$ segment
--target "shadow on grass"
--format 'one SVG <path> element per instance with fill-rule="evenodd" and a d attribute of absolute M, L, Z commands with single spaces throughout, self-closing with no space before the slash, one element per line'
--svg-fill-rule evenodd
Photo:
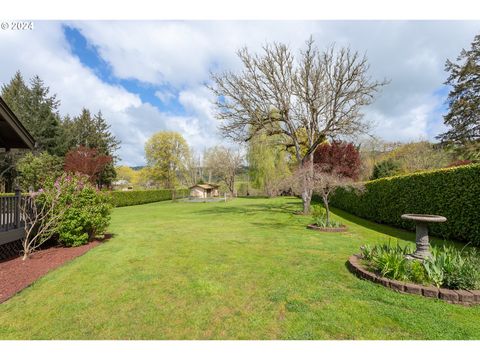
<path fill-rule="evenodd" d="M 114 237 L 115 237 L 115 234 L 111 233 L 106 233 L 102 236 L 104 237 L 97 237 L 94 239 L 102 242 L 107 242 Z"/>
<path fill-rule="evenodd" d="M 279 206 L 278 204 L 252 204 L 237 206 L 227 206 L 223 207 L 221 206 L 209 208 L 198 210 L 198 213 L 207 214 L 254 214 L 259 212 L 276 213 L 281 213 L 293 215 L 293 211 L 298 210 L 298 203 L 294 202 L 287 202 Z"/>
<path fill-rule="evenodd" d="M 361 218 L 344 211 L 337 208 L 331 208 L 331 212 L 336 215 L 348 221 L 365 228 L 371 230 L 378 232 L 393 238 L 396 238 L 415 243 L 415 232 L 397 228 L 388 225 L 376 223 L 372 221 Z M 461 247 L 465 246 L 465 243 L 461 243 L 453 240 L 445 239 L 441 239 L 435 236 L 429 235 L 430 243 L 435 246 L 441 246 L 445 244 L 455 245 L 453 246 L 462 248 Z"/>

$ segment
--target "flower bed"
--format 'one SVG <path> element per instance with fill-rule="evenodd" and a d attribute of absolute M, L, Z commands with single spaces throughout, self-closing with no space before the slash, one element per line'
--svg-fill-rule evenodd
<path fill-rule="evenodd" d="M 480 290 L 467 290 L 459 289 L 455 290 L 442 288 L 438 288 L 434 286 L 428 286 L 394 280 L 386 278 L 367 270 L 362 263 L 362 258 L 358 255 L 352 255 L 348 260 L 347 264 L 350 271 L 359 277 L 379 284 L 398 292 L 419 295 L 426 297 L 438 299 L 455 304 L 467 305 L 467 306 L 480 304 Z"/>

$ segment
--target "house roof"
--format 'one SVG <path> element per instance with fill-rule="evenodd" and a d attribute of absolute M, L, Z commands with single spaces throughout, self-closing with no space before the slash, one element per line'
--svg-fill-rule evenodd
<path fill-rule="evenodd" d="M 11 148 L 33 149 L 35 145 L 35 141 L 13 112 L 0 96 L 0 148 L 10 149 Z"/>
<path fill-rule="evenodd" d="M 197 187 L 207 190 L 210 189 L 216 189 L 220 186 L 219 185 L 211 184 L 196 184 L 192 186 L 191 185 L 190 189 Z"/>

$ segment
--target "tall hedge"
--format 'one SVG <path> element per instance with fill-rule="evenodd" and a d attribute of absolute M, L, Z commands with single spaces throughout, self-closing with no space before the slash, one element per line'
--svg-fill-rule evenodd
<path fill-rule="evenodd" d="M 405 213 L 417 213 L 441 215 L 447 217 L 447 222 L 442 224 L 432 224 L 429 232 L 442 238 L 453 239 L 480 245 L 480 164 L 464 166 L 379 179 L 367 182 L 363 191 L 351 189 L 338 189 L 331 199 L 331 205 L 361 217 L 380 223 L 388 224 L 406 229 L 413 230 L 415 225 L 411 222 L 402 220 L 400 216 Z"/>
<path fill-rule="evenodd" d="M 172 190 L 163 189 L 161 190 L 149 190 L 127 191 L 115 191 L 111 192 L 112 202 L 115 207 L 119 207 L 135 205 L 143 204 L 162 201 L 168 200 L 172 200 Z M 176 189 L 176 198 L 180 198 L 188 196 L 189 190 L 187 189 Z"/>

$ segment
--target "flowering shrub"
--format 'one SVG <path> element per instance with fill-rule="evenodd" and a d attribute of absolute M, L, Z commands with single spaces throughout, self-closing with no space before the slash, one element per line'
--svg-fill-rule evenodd
<path fill-rule="evenodd" d="M 60 177 L 46 185 L 46 188 L 55 189 L 60 195 L 60 202 L 59 211 L 64 211 L 61 218 L 60 225 L 58 229 L 58 238 L 59 242 L 67 246 L 78 246 L 86 243 L 95 236 L 104 232 L 109 224 L 111 205 L 108 196 L 95 188 L 89 181 L 88 177 L 84 175 L 78 175 L 62 174 Z"/>

